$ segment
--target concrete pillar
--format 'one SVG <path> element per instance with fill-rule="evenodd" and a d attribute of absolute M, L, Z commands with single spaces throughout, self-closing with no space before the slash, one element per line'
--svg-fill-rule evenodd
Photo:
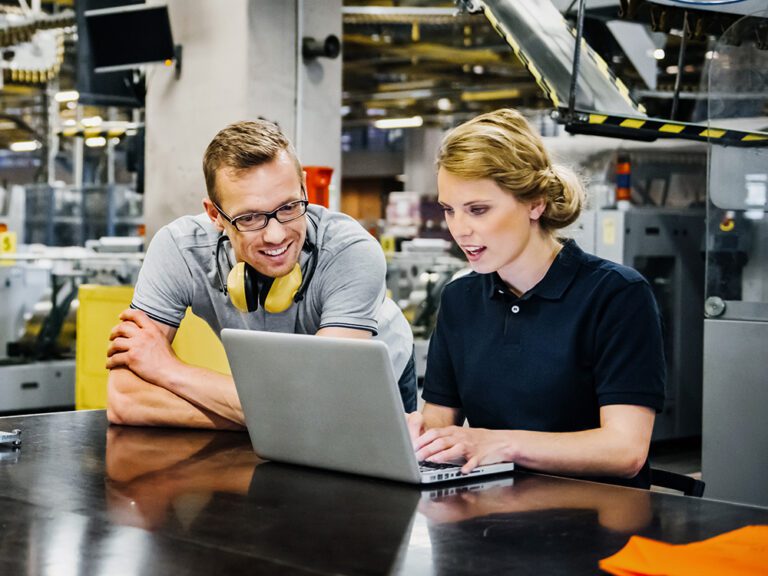
<path fill-rule="evenodd" d="M 319 59 L 306 64 L 301 60 L 301 35 L 323 38 L 329 34 L 341 35 L 341 0 L 306 1 L 300 0 L 228 0 L 222 3 L 203 0 L 170 0 L 168 4 L 175 43 L 183 45 L 182 73 L 177 80 L 171 68 L 155 67 L 148 72 L 146 115 L 146 173 L 145 218 L 149 235 L 177 216 L 201 212 L 205 188 L 201 165 L 205 148 L 215 133 L 230 122 L 262 116 L 276 121 L 297 146 L 300 159 L 304 164 L 329 165 L 338 173 L 341 165 L 340 153 L 341 60 Z"/>

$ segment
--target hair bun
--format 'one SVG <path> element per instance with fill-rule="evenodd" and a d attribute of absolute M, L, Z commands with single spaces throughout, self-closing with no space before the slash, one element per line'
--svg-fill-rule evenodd
<path fill-rule="evenodd" d="M 542 178 L 546 183 L 546 190 L 547 206 L 541 217 L 541 224 L 548 228 L 557 229 L 566 227 L 575 221 L 579 216 L 586 197 L 584 189 L 577 175 L 569 168 L 559 165 L 552 165 L 540 171 Z"/>

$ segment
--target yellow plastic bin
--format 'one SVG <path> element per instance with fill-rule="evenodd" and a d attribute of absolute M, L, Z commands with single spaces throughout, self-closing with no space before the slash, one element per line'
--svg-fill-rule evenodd
<path fill-rule="evenodd" d="M 110 331 L 119 321 L 119 313 L 129 306 L 133 295 L 133 286 L 124 286 L 81 285 L 79 289 L 79 306 L 77 316 L 75 397 L 76 409 L 106 409 L 108 372 L 105 366 Z M 188 310 L 174 340 L 173 347 L 180 359 L 188 363 L 225 373 L 231 373 L 222 344 L 207 323 Z"/>

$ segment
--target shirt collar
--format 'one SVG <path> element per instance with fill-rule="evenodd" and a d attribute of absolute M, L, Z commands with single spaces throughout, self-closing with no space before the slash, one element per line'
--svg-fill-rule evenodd
<path fill-rule="evenodd" d="M 561 298 L 573 280 L 576 274 L 584 253 L 572 239 L 563 241 L 563 247 L 558 254 L 542 280 L 520 298 L 526 300 L 535 295 L 544 299 L 555 300 Z M 486 275 L 487 279 L 488 293 L 489 298 L 515 297 L 495 271 Z"/>

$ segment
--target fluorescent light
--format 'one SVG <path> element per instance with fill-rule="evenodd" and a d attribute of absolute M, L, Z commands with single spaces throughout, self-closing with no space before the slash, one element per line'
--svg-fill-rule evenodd
<path fill-rule="evenodd" d="M 452 103 L 450 99 L 445 97 L 437 99 L 437 108 L 442 111 L 450 111 L 452 108 Z"/>
<path fill-rule="evenodd" d="M 76 101 L 79 99 L 79 92 L 75 90 L 70 90 L 68 91 L 62 91 L 55 94 L 54 99 L 60 103 Z"/>
<path fill-rule="evenodd" d="M 663 49 L 659 48 L 653 51 L 653 57 L 657 60 L 663 60 L 665 57 L 665 52 Z"/>
<path fill-rule="evenodd" d="M 91 116 L 93 117 L 87 117 L 82 119 L 81 124 L 86 127 L 96 127 L 102 125 L 102 118 L 99 116 Z"/>
<path fill-rule="evenodd" d="M 23 152 L 34 151 L 40 148 L 42 144 L 38 141 L 34 140 L 32 141 L 20 141 L 14 142 L 10 144 L 10 149 L 15 152 Z"/>
<path fill-rule="evenodd" d="M 394 118 L 378 120 L 374 122 L 374 127 L 381 129 L 414 128 L 422 126 L 423 122 L 423 118 L 420 116 L 412 116 L 414 117 L 402 118 Z"/>
<path fill-rule="evenodd" d="M 106 145 L 107 141 L 104 137 L 99 136 L 97 137 L 90 137 L 85 139 L 84 144 L 89 147 L 102 147 Z"/>

